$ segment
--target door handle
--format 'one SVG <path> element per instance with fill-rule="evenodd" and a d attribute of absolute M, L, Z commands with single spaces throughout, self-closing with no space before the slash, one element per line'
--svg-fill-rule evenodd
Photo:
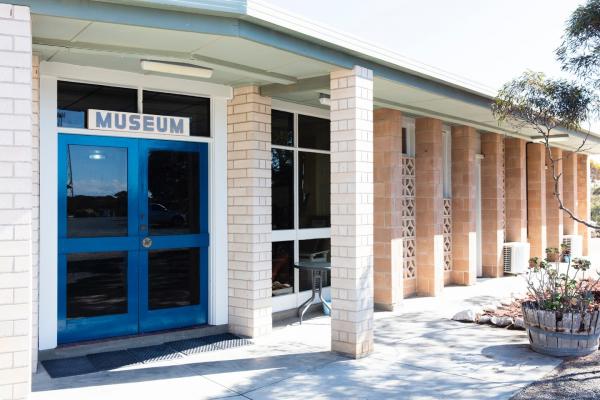
<path fill-rule="evenodd" d="M 142 243 L 141 243 L 144 248 L 150 248 L 152 245 L 152 239 L 149 237 L 145 237 L 142 241 Z"/>

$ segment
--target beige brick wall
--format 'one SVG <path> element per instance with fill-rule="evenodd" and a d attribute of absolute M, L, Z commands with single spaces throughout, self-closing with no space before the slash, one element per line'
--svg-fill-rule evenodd
<path fill-rule="evenodd" d="M 442 292 L 444 281 L 443 216 L 443 191 L 442 158 L 443 145 L 442 132 L 442 121 L 431 118 L 417 118 L 415 126 L 415 178 L 416 194 L 416 255 L 417 277 L 417 295 L 436 296 Z"/>
<path fill-rule="evenodd" d="M 330 80 L 331 96 L 331 259 L 332 266 L 331 279 L 332 310 L 331 327 L 332 350 L 353 357 L 361 357 L 372 352 L 373 348 L 373 80 L 372 71 L 358 66 L 351 70 L 332 71 Z"/>
<path fill-rule="evenodd" d="M 32 93 L 32 75 L 31 30 L 29 8 L 0 4 L 0 71 L 0 399 L 17 399 L 26 398 L 30 390 L 31 366 L 31 319 L 32 213 Z"/>
<path fill-rule="evenodd" d="M 470 285 L 475 283 L 477 272 L 477 254 L 476 247 L 477 243 L 476 232 L 476 195 L 477 185 L 475 173 L 476 159 L 479 142 L 479 134 L 474 128 L 465 126 L 453 126 L 452 131 L 452 236 L 453 257 L 452 282 L 461 285 Z"/>
<path fill-rule="evenodd" d="M 588 156 L 584 154 L 577 154 L 577 161 L 578 203 L 577 209 L 578 209 L 577 217 L 588 220 L 590 219 L 590 188 L 589 184 L 590 180 L 589 163 Z M 579 233 L 583 238 L 583 256 L 589 256 L 589 247 L 590 229 L 580 224 L 579 227 Z"/>
<path fill-rule="evenodd" d="M 530 251 L 531 257 L 545 257 L 545 250 L 547 246 L 546 233 L 546 183 L 545 160 L 545 148 L 543 144 L 533 143 L 527 144 L 527 188 L 528 240 L 530 244 Z"/>
<path fill-rule="evenodd" d="M 506 242 L 527 242 L 527 179 L 526 156 L 526 141 L 516 138 L 505 138 L 505 191 L 506 225 Z"/>
<path fill-rule="evenodd" d="M 563 212 L 559 208 L 559 204 L 554 194 L 555 190 L 555 182 L 552 175 L 552 169 L 550 165 L 550 157 L 546 151 L 546 220 L 547 242 L 548 247 L 560 248 L 562 242 L 563 230 Z M 555 161 L 556 175 L 562 174 L 562 151 L 557 148 L 551 148 L 552 157 Z M 562 195 L 563 181 L 562 177 L 558 182 L 558 193 Z"/>
<path fill-rule="evenodd" d="M 383 108 L 374 111 L 374 143 L 373 147 L 374 167 L 374 300 L 377 307 L 388 310 L 393 310 L 395 306 L 399 304 L 403 296 L 403 252 L 402 201 L 403 197 L 402 178 L 403 169 L 402 162 L 402 113 L 397 110 Z"/>
<path fill-rule="evenodd" d="M 562 183 L 563 187 L 562 196 L 563 203 L 566 208 L 576 213 L 578 208 L 578 197 L 577 166 L 577 156 L 575 153 L 567 151 L 563 151 L 562 163 L 563 171 L 563 176 Z M 563 233 L 566 235 L 577 235 L 579 224 L 565 214 L 563 212 Z"/>
<path fill-rule="evenodd" d="M 234 95 L 228 104 L 228 195 L 229 307 L 229 328 L 231 332 L 252 337 L 260 336 L 269 333 L 272 327 L 271 242 L 271 99 L 260 96 L 258 86 L 234 88 Z"/>
<path fill-rule="evenodd" d="M 505 216 L 504 209 L 505 200 L 504 185 L 504 136 L 496 133 L 483 133 L 481 137 L 481 151 L 484 157 L 481 163 L 482 210 L 482 271 L 484 277 L 499 277 L 503 275 L 503 252 Z"/>

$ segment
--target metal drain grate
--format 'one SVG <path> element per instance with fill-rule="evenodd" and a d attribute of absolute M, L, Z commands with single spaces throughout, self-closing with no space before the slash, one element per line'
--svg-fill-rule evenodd
<path fill-rule="evenodd" d="M 126 350 L 97 353 L 85 356 L 62 359 L 41 361 L 51 378 L 60 378 L 116 369 L 128 366 L 179 359 L 190 355 L 213 351 L 235 348 L 251 344 L 251 340 L 227 333 L 205 337 L 168 342 L 160 345 L 137 348 L 131 348 Z"/>

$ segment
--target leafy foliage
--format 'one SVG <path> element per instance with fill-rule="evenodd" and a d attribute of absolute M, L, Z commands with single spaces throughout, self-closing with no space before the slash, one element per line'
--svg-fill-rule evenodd
<path fill-rule="evenodd" d="M 573 13 L 568 21 L 563 39 L 563 42 L 556 52 L 558 58 L 561 62 L 564 70 L 570 71 L 587 81 L 600 88 L 600 0 L 589 0 L 586 4 L 579 6 Z"/>
<path fill-rule="evenodd" d="M 566 246 L 562 245 L 560 251 L 555 247 L 546 249 L 546 260 L 536 257 L 529 259 L 529 270 L 526 277 L 530 295 L 534 298 L 541 309 L 563 312 L 577 312 L 582 313 L 595 306 L 594 291 L 597 291 L 600 278 L 593 280 L 585 276 L 591 265 L 589 260 L 577 258 L 571 260 Z M 560 261 L 568 258 L 568 265 L 564 273 L 560 271 Z"/>
<path fill-rule="evenodd" d="M 542 135 L 548 135 L 551 130 L 561 126 L 568 129 L 578 129 L 582 123 L 590 118 L 595 111 L 597 100 L 595 92 L 576 83 L 561 79 L 548 79 L 543 73 L 527 71 L 519 77 L 505 84 L 500 90 L 492 107 L 492 111 L 498 120 L 508 122 L 517 128 L 528 126 L 535 129 Z"/>

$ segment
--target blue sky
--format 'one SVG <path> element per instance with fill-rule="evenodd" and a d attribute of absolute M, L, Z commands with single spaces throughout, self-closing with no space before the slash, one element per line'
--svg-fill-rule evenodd
<path fill-rule="evenodd" d="M 264 0 L 269 4 L 281 8 L 394 51 L 404 56 L 471 80 L 493 89 L 527 69 L 545 72 L 550 75 L 560 74 L 560 69 L 554 58 L 554 50 L 560 43 L 565 21 L 581 1 L 570 0 L 360 0 Z"/>

